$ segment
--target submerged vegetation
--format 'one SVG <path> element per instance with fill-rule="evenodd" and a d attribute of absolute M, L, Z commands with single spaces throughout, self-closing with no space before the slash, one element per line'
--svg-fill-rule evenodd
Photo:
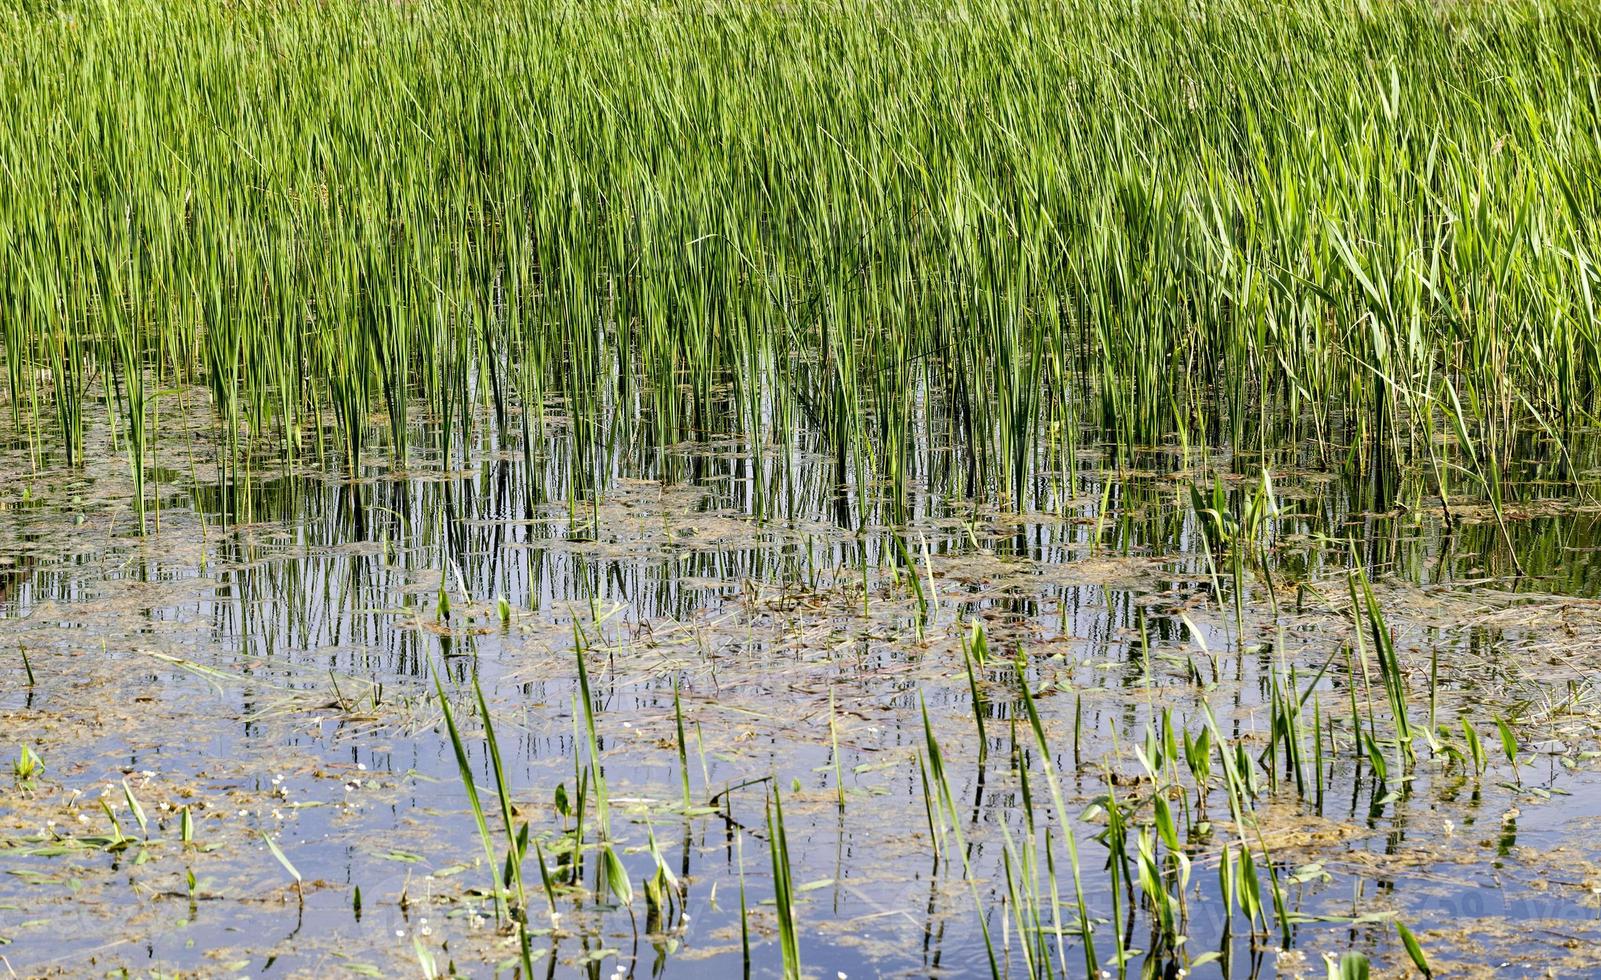
<path fill-rule="evenodd" d="M 386 974 L 658 975 L 680 960 L 764 975 L 1321 976 L 1550 961 L 1520 933 L 1527 922 L 1562 941 L 1569 970 L 1594 970 L 1601 852 L 1559 830 L 1563 796 L 1601 794 L 1594 575 L 1597 387 L 1601 382 L 1601 9 L 1593 0 L 1112 3 L 639 3 L 0 0 L 0 642 L 0 729 L 11 744 L 0 818 L 0 968 Z M 34 903 L 116 925 L 106 945 L 20 913 Z M 1509 908 L 1474 918 L 1492 888 Z"/>

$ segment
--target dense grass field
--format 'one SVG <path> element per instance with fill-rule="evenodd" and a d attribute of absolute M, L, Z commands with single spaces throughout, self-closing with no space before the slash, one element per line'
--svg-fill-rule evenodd
<path fill-rule="evenodd" d="M 1601 366 L 1601 0 L 1065 0 L 1061 2 L 240 0 L 0 0 L 0 738 L 19 741 L 0 806 L 0 973 L 155 972 L 472 975 L 726 973 L 1177 977 L 1451 972 L 1491 962 L 1593 973 L 1601 855 L 1571 823 L 1601 800 L 1596 428 Z"/>
<path fill-rule="evenodd" d="M 0 308 L 12 419 L 35 441 L 80 457 L 86 401 L 115 401 L 136 466 L 149 441 L 152 392 L 199 383 L 210 390 L 230 460 L 255 445 L 349 462 L 407 449 L 408 420 L 424 412 L 447 448 L 481 423 L 537 447 L 546 411 L 561 414 L 600 484 L 613 447 L 732 435 L 755 447 L 818 439 L 863 501 L 897 501 L 908 478 L 946 476 L 967 495 L 1047 502 L 1087 425 L 1124 448 L 1172 441 L 1254 452 L 1311 440 L 1328 466 L 1422 464 L 1431 492 L 1463 481 L 1478 492 L 1522 436 L 1558 443 L 1591 420 L 1597 378 L 1601 19 L 1593 2 L 812 3 L 92 3 L 10 1 L 0 13 Z"/>

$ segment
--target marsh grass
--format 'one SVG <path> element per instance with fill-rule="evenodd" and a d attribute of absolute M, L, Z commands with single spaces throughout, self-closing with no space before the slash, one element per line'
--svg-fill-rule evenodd
<path fill-rule="evenodd" d="M 437 669 L 433 672 L 435 692 L 461 779 L 477 829 L 487 868 L 491 876 L 491 893 L 497 918 L 504 918 L 510 911 L 503 880 L 497 872 L 499 864 L 495 856 L 495 849 L 469 758 L 467 746 L 457 725 L 440 673 Z"/>
<path fill-rule="evenodd" d="M 1081 485 L 1079 450 L 1103 432 L 1120 460 L 1140 445 L 1227 446 L 1244 456 L 1312 444 L 1321 463 L 1394 485 L 1408 471 L 1449 511 L 1464 492 L 1488 499 L 1504 529 L 1511 459 L 1531 440 L 1550 444 L 1548 477 L 1575 480 L 1569 440 L 1590 421 L 1601 364 L 1597 260 L 1597 14 L 1592 0 L 1466 4 L 1309 2 L 1268 9 L 1252 0 L 1049 7 L 706 3 L 662 11 L 636 5 L 240 3 L 0 4 L 0 173 L 0 308 L 10 422 L 38 460 L 81 464 L 93 401 L 113 408 L 112 443 L 128 457 L 136 518 L 143 527 L 163 397 L 198 388 L 211 406 L 218 471 L 243 483 L 263 452 L 358 471 L 377 462 L 405 466 L 419 430 L 442 458 L 456 461 L 482 432 L 524 454 L 530 501 L 565 497 L 575 515 L 595 506 L 629 447 L 642 447 L 668 480 L 685 475 L 661 450 L 692 438 L 734 438 L 752 457 L 753 502 L 769 518 L 790 511 L 801 451 L 819 451 L 849 499 L 847 523 L 902 519 L 913 484 L 1058 511 Z M 537 463 L 558 432 L 574 458 L 561 488 L 546 486 Z"/>
<path fill-rule="evenodd" d="M 302 895 L 303 880 L 300 872 L 270 835 L 263 831 L 260 836 L 274 858 L 294 882 L 297 894 Z M 121 836 L 120 826 L 115 829 L 119 837 Z M 112 822 L 115 826 L 115 818 Z"/>
<path fill-rule="evenodd" d="M 799 980 L 802 970 L 800 957 L 798 913 L 796 907 L 788 839 L 784 821 L 781 793 L 775 784 L 767 805 L 766 816 L 775 903 L 776 908 L 783 975 L 788 980 Z"/>
<path fill-rule="evenodd" d="M 943 745 L 922 694 L 916 764 L 929 859 L 970 898 L 991 975 L 1007 973 L 1014 944 L 1033 976 L 1203 966 L 1187 932 L 1207 861 L 1228 930 L 1242 918 L 1253 949 L 1294 942 L 1296 874 L 1263 825 L 1268 804 L 1321 812 L 1335 763 L 1372 785 L 1371 813 L 1405 797 L 1421 769 L 1499 770 L 1478 733 L 1493 722 L 1517 793 L 1525 788 L 1517 718 L 1463 707 L 1460 742 L 1436 717 L 1451 680 L 1430 658 L 1426 723 L 1411 662 L 1355 548 L 1327 600 L 1342 637 L 1308 665 L 1287 661 L 1287 584 L 1276 555 L 1291 520 L 1267 464 L 1285 449 L 1372 486 L 1375 510 L 1435 508 L 1454 533 L 1481 503 L 1513 564 L 1518 497 L 1583 479 L 1569 447 L 1595 420 L 1601 353 L 1597 314 L 1601 15 L 1593 0 L 1127 3 L 1013 7 L 993 4 L 565 4 L 76 2 L 0 3 L 0 331 L 9 425 L 34 468 L 85 467 L 92 446 L 125 455 L 134 528 L 160 529 L 161 467 L 212 465 L 229 521 L 250 521 L 262 470 L 324 467 L 344 474 L 352 498 L 375 468 L 466 470 L 487 458 L 520 458 L 524 517 L 562 513 L 571 543 L 606 544 L 603 498 L 627 475 L 677 482 L 705 476 L 678 446 L 718 444 L 740 459 L 746 508 L 759 526 L 805 523 L 801 487 L 822 470 L 833 521 L 855 535 L 832 555 L 854 616 L 871 623 L 907 599 L 920 648 L 954 639 L 946 686 L 972 710 Z M 1049 514 L 1082 522 L 1081 555 L 1103 562 L 1139 552 L 1125 474 L 1154 445 L 1188 485 L 1164 502 L 1192 538 L 1214 641 L 1183 611 L 1182 677 L 1169 677 L 1143 605 L 1130 625 L 1138 683 L 1108 757 L 1092 691 L 1071 688 L 1072 736 L 1048 730 L 1034 649 L 993 649 L 964 583 L 935 573 L 960 546 L 980 553 L 983 514 Z M 589 663 L 602 641 L 599 588 L 583 583 L 594 633 L 573 616 L 572 780 L 554 789 L 555 831 L 541 836 L 516 809 L 489 702 L 474 673 L 447 684 L 445 663 L 473 669 L 475 612 L 460 568 L 414 618 L 441 641 L 432 684 L 502 923 L 532 973 L 525 862 L 531 847 L 555 934 L 561 905 L 630 918 L 641 895 L 651 934 L 682 918 L 685 881 L 668 866 L 646 813 L 646 876 L 631 878 L 621 795 L 616 832 Z M 801 976 L 801 902 L 776 774 L 764 810 L 781 971 Z M 1266 745 L 1219 726 L 1208 701 L 1230 661 L 1261 652 Z M 999 880 L 982 881 L 975 840 L 988 829 L 955 802 L 967 763 L 1021 799 L 1019 821 L 1000 824 Z M 830 812 L 867 811 L 843 778 L 855 731 L 828 686 Z M 698 820 L 680 675 L 672 675 L 673 819 Z M 126 820 L 102 797 L 107 853 L 156 847 L 147 813 L 124 781 Z M 745 972 L 757 956 L 746 893 L 743 825 L 733 832 Z M 206 412 L 206 448 L 169 434 L 173 408 Z M 20 787 L 48 781 L 43 762 L 25 745 L 11 767 Z M 1154 703 L 1165 683 L 1199 699 L 1189 719 Z M 448 493 L 429 533 L 445 541 L 465 522 Z M 962 523 L 932 546 L 928 498 Z M 503 596 L 487 619 L 512 638 L 523 621 Z M 1410 962 L 1431 972 L 1417 938 L 1395 923 Z M 454 703 L 479 716 L 483 745 L 462 731 Z M 1329 975 L 1366 976 L 1367 958 L 1350 953 Z M 1119 785 L 1124 748 L 1139 764 L 1136 789 Z M 329 671 L 340 713 L 363 704 Z M 300 888 L 300 873 L 265 831 L 267 849 Z M 496 800 L 474 782 L 474 755 L 488 765 Z M 1105 791 L 1083 810 L 1077 789 L 1100 779 Z M 986 770 L 1010 733 L 1009 772 Z M 440 972 L 433 951 L 415 945 L 424 974 Z M 713 782 L 697 721 L 702 791 Z"/>

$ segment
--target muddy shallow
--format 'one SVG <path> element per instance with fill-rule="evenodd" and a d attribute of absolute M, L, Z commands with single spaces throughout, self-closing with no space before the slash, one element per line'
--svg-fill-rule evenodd
<path fill-rule="evenodd" d="M 1208 560 L 1188 489 L 1222 471 L 1232 507 L 1256 493 L 1260 475 L 1217 459 L 1158 459 L 1114 477 L 1088 465 L 1082 485 L 1052 513 L 1022 514 L 929 495 L 906 528 L 841 529 L 826 488 L 793 487 L 784 518 L 755 517 L 750 471 L 729 448 L 685 446 L 681 482 L 620 478 L 600 501 L 527 503 L 517 457 L 486 453 L 469 467 L 414 466 L 352 483 L 301 470 L 259 473 L 243 494 L 174 459 L 157 482 L 159 524 L 136 536 L 116 463 L 67 474 L 8 451 L 0 531 L 0 967 L 21 976 L 118 972 L 274 976 L 521 973 L 519 941 L 496 921 L 491 872 L 434 691 L 437 670 L 462 732 L 499 861 L 506 845 L 472 680 L 489 706 L 514 806 L 554 879 L 546 892 L 532 850 L 524 863 L 531 961 L 542 974 L 727 975 L 781 973 L 766 802 L 781 795 L 805 973 L 816 976 L 969 975 L 990 970 L 980 915 L 1001 972 L 1084 968 L 1060 827 L 1072 827 L 1101 968 L 1128 972 L 1324 976 L 1325 956 L 1360 950 L 1384 972 L 1412 968 L 1393 923 L 1408 925 L 1437 972 L 1565 976 L 1593 970 L 1601 926 L 1601 783 L 1597 779 L 1601 610 L 1590 565 L 1598 512 L 1586 499 L 1547 489 L 1509 512 L 1509 536 L 1528 575 L 1517 579 L 1492 515 L 1461 502 L 1454 535 L 1428 507 L 1382 507 L 1328 476 L 1277 470 L 1263 565 L 1240 577 Z M 1146 771 L 1147 725 L 1199 734 L 1209 705 L 1221 735 L 1254 761 L 1270 749 L 1272 685 L 1291 677 L 1326 733 L 1298 791 L 1281 759 L 1277 789 L 1259 761 L 1250 821 L 1266 907 L 1256 936 L 1239 909 L 1227 916 L 1217 873 L 1225 843 L 1240 847 L 1217 764 L 1204 791 L 1180 761 Z M 1184 816 L 1181 944 L 1155 935 L 1156 907 L 1124 877 L 1114 893 L 1104 834 L 1109 794 L 1148 828 L 1157 794 Z M 1358 641 L 1346 576 L 1355 545 L 1394 635 L 1414 727 L 1445 731 L 1386 779 L 1356 735 L 1392 730 L 1383 690 L 1345 655 Z M 584 646 L 613 845 L 630 879 L 629 898 L 595 888 L 597 814 L 585 815 L 582 875 L 571 877 L 576 797 L 587 752 L 575 650 Z M 949 781 L 949 809 L 929 815 L 924 704 Z M 1051 752 L 1040 759 L 1014 666 L 1026 677 Z M 663 909 L 645 898 L 659 856 L 677 883 Z M 1444 748 L 1466 753 L 1459 717 L 1483 739 L 1483 775 Z M 962 646 L 977 619 L 990 653 L 969 678 Z M 1042 768 L 1050 763 L 1069 812 L 1056 813 Z M 1518 764 L 1509 763 L 1494 720 L 1506 720 Z M 1282 915 L 1268 898 L 1269 866 L 1282 891 Z M 25 745 L 44 770 L 17 770 Z"/>

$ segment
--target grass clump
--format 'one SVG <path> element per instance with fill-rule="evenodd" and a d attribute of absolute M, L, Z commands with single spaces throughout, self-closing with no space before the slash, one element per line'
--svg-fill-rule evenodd
<path fill-rule="evenodd" d="M 577 499 L 604 490 L 616 454 L 636 451 L 668 477 L 674 465 L 650 454 L 687 439 L 727 436 L 778 454 L 754 479 L 779 488 L 801 448 L 821 449 L 861 506 L 898 515 L 915 480 L 1037 504 L 1070 494 L 1085 428 L 1124 448 L 1170 439 L 1255 450 L 1311 439 L 1326 464 L 1380 471 L 1417 462 L 1443 498 L 1459 476 L 1502 508 L 1502 469 L 1522 436 L 1564 441 L 1590 419 L 1601 361 L 1596 317 L 1599 14 L 1592 0 L 1457 3 L 1219 0 L 1202 4 L 702 4 L 367 3 L 0 2 L 1 329 L 10 420 L 42 457 L 81 462 L 90 403 L 109 409 L 141 518 L 164 392 L 207 391 L 223 470 L 247 473 L 254 448 L 356 468 L 409 452 L 418 415 L 448 460 L 483 426 L 539 454 L 559 416 Z"/>

